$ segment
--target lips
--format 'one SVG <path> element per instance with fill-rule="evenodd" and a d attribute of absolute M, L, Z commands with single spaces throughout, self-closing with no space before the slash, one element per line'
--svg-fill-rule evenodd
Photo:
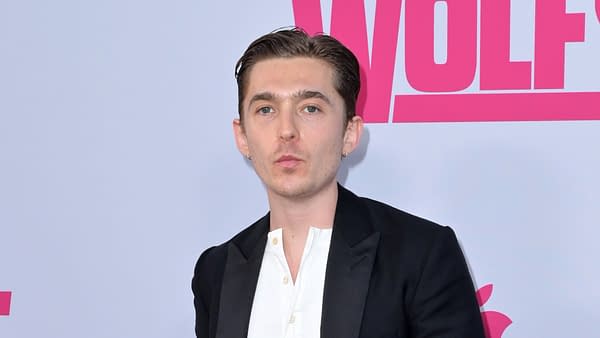
<path fill-rule="evenodd" d="M 293 168 L 300 164 L 302 160 L 292 155 L 283 155 L 277 159 L 275 163 L 277 163 L 275 164 L 284 168 Z"/>

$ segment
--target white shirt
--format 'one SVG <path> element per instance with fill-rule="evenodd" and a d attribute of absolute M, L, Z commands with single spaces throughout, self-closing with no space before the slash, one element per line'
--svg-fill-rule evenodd
<path fill-rule="evenodd" d="M 294 283 L 284 254 L 281 228 L 268 232 L 268 238 L 261 266 L 250 317 L 248 333 L 248 338 L 297 338 L 301 337 L 312 338 L 320 337 L 321 317 L 325 275 L 327 260 L 331 238 L 332 229 L 322 229 L 311 227 L 308 234 L 295 284 Z"/>

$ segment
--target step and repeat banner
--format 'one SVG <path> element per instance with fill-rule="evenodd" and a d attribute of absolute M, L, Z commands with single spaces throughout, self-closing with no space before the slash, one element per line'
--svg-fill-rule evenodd
<path fill-rule="evenodd" d="M 600 0 L 382 0 L 140 1 L 1 1 L 0 7 L 0 338 L 44 337 L 73 338 L 193 337 L 194 317 L 190 284 L 195 261 L 203 249 L 223 242 L 269 210 L 263 186 L 234 146 L 231 120 L 238 115 L 234 65 L 251 40 L 280 27 L 297 25 L 310 32 L 331 33 L 352 49 L 360 60 L 363 86 L 358 106 L 367 126 L 359 149 L 344 160 L 338 179 L 352 190 L 455 229 L 472 274 L 490 338 L 533 338 L 598 337 L 599 308 L 600 168 Z"/>

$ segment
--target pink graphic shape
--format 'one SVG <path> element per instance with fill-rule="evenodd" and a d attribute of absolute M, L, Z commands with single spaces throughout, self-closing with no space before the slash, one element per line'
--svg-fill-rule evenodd
<path fill-rule="evenodd" d="M 293 0 L 292 3 L 295 20 L 295 25 L 304 29 L 309 35 L 314 35 L 323 32 L 322 16 L 321 9 L 320 0 Z"/>
<path fill-rule="evenodd" d="M 485 332 L 487 338 L 501 338 L 503 333 L 506 329 L 512 322 L 510 318 L 502 313 L 495 311 L 483 311 L 481 314 Z M 488 300 L 491 296 L 493 289 L 493 284 L 489 284 L 484 286 L 477 291 L 476 296 L 478 303 L 480 307 L 484 305 Z"/>
<path fill-rule="evenodd" d="M 330 33 L 355 53 L 360 64 L 362 89 L 357 102 L 357 113 L 361 115 L 366 122 L 388 122 L 392 93 L 392 89 L 400 15 L 402 0 L 395 0 L 377 1 L 376 5 L 372 49 L 369 54 L 364 0 L 333 0 Z M 322 17 L 319 0 L 292 0 L 296 26 L 301 27 L 311 34 L 323 31 L 322 22 Z"/>
<path fill-rule="evenodd" d="M 555 92 L 551 93 L 511 93 L 489 94 L 429 94 L 395 95 L 393 123 L 411 122 L 474 122 L 497 121 L 554 121 L 577 120 L 600 120 L 600 92 Z"/>
<path fill-rule="evenodd" d="M 395 60 L 402 0 L 377 0 L 371 57 L 369 62 L 364 0 L 333 0 L 332 9 L 331 33 L 349 47 L 357 56 L 361 65 L 362 88 L 357 107 L 357 111 L 366 123 L 388 123 L 390 103 L 393 98 L 393 122 L 458 122 L 600 120 L 600 112 L 597 108 L 600 101 L 600 92 L 520 93 L 488 93 L 445 94 L 472 82 L 476 62 L 462 56 L 475 54 L 466 50 L 476 48 L 477 41 L 473 41 L 473 25 L 477 23 L 474 1 L 445 1 L 448 8 L 448 60 L 438 69 L 428 71 L 406 64 L 407 77 L 414 88 L 427 92 L 444 92 L 443 94 L 419 95 L 415 94 L 395 95 L 391 92 Z M 509 60 L 510 0 L 482 0 L 482 16 L 487 23 L 482 23 L 482 38 L 493 43 L 482 48 L 481 73 L 481 89 L 525 89 L 531 87 L 530 75 L 535 64 L 534 82 L 535 88 L 564 88 L 564 49 L 566 41 L 583 41 L 585 30 L 583 13 L 566 14 L 565 0 L 551 1 L 549 6 L 541 6 L 542 1 L 536 2 L 536 30 L 535 63 L 524 61 L 513 62 Z M 424 18 L 418 18 L 415 12 L 429 13 L 435 1 L 405 0 L 407 11 L 411 10 L 413 15 L 406 15 L 407 27 L 411 25 L 412 34 L 407 32 L 405 53 L 412 53 L 408 40 L 413 39 L 417 49 L 420 44 L 428 45 L 424 51 L 431 55 L 425 63 L 431 68 L 433 39 L 431 25 L 427 24 L 424 30 L 417 29 Z M 311 34 L 323 31 L 323 27 L 320 0 L 292 0 L 296 25 L 303 28 Z M 453 77 L 448 81 L 441 81 L 446 71 L 461 76 Z M 600 15 L 600 0 L 596 0 L 596 13 Z M 417 63 L 424 59 L 413 55 L 413 59 Z"/>
<path fill-rule="evenodd" d="M 487 338 L 501 338 L 503 334 L 506 329 L 512 322 L 510 318 L 503 314 L 499 312 L 495 311 L 483 311 L 482 314 L 482 319 L 484 326 L 484 330 Z"/>
<path fill-rule="evenodd" d="M 536 1 L 535 31 L 534 74 L 534 87 L 537 89 L 549 89 L 551 88 L 560 89 L 564 88 L 565 49 L 565 43 L 570 42 L 583 42 L 585 39 L 585 13 L 566 13 L 566 0 L 555 0 L 553 1 Z"/>
<path fill-rule="evenodd" d="M 491 296 L 493 289 L 493 284 L 487 284 L 479 289 L 476 293 L 477 303 L 478 301 L 479 306 L 483 306 L 489 299 Z"/>
<path fill-rule="evenodd" d="M 0 316 L 7 316 L 10 314 L 11 296 L 13 294 L 9 291 L 0 291 Z"/>
<path fill-rule="evenodd" d="M 406 76 L 411 87 L 419 91 L 428 92 L 452 92 L 462 90 L 470 86 L 475 77 L 477 61 L 477 0 L 446 0 L 448 25 L 447 32 L 447 55 L 446 62 L 438 65 L 434 60 L 434 10 L 437 0 L 405 0 L 405 50 Z"/>
<path fill-rule="evenodd" d="M 480 64 L 480 90 L 505 89 L 531 89 L 531 61 L 510 61 L 510 14 L 511 0 L 481 0 L 481 9 Z"/>
<path fill-rule="evenodd" d="M 596 0 L 595 2 L 595 6 L 596 14 L 598 20 L 600 23 L 600 0 Z"/>

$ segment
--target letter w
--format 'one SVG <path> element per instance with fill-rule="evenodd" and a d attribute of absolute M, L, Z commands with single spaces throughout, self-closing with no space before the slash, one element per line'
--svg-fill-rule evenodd
<path fill-rule="evenodd" d="M 402 0 L 377 0 L 376 5 L 371 60 L 369 56 L 364 0 L 333 0 L 330 34 L 338 39 L 356 55 L 360 64 L 362 89 L 357 104 L 357 113 L 361 115 L 365 122 L 378 123 L 388 123 L 392 93 L 392 87 Z M 301 27 L 311 35 L 324 31 L 322 20 L 320 0 L 292 0 L 296 26 Z"/>
<path fill-rule="evenodd" d="M 9 291 L 0 291 L 0 316 L 7 316 L 10 314 L 11 294 L 13 294 Z"/>

